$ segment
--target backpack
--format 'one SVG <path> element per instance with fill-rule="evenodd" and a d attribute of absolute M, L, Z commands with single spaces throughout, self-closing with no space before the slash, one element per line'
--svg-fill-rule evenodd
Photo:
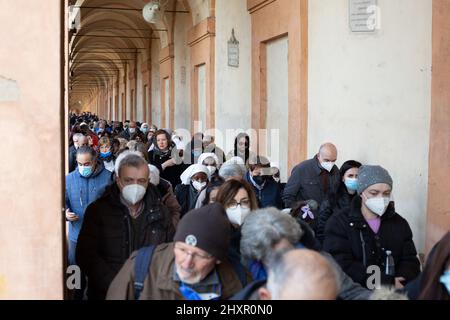
<path fill-rule="evenodd" d="M 148 271 L 152 258 L 154 250 L 156 246 L 147 246 L 149 247 L 144 247 L 138 250 L 135 262 L 135 271 L 134 292 L 135 300 L 139 300 L 142 291 L 144 286 L 144 282 L 147 275 Z"/>
<path fill-rule="evenodd" d="M 151 245 L 153 246 L 144 247 L 138 250 L 137 255 L 135 261 L 135 265 L 134 269 L 135 273 L 134 286 L 134 292 L 135 300 L 139 300 L 142 291 L 144 286 L 144 282 L 148 272 L 151 262 L 154 251 L 157 246 Z M 243 287 L 247 284 L 245 277 L 242 272 L 241 268 L 237 268 L 236 264 L 232 263 L 233 267 L 239 278 Z"/>

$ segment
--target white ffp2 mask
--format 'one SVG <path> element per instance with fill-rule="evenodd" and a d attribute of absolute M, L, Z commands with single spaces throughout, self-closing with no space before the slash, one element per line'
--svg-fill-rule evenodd
<path fill-rule="evenodd" d="M 134 205 L 140 201 L 142 200 L 145 195 L 146 191 L 146 188 L 141 185 L 137 184 L 132 184 L 134 185 L 129 185 L 124 187 L 122 191 L 122 195 L 123 197 L 129 204 Z"/>
<path fill-rule="evenodd" d="M 250 213 L 250 209 L 248 208 L 243 208 L 239 205 L 235 208 L 228 208 L 226 211 L 228 218 L 232 224 L 234 224 L 240 226 L 242 225 L 245 219 L 248 215 Z"/>
<path fill-rule="evenodd" d="M 383 216 L 386 211 L 390 201 L 390 197 L 386 197 L 378 198 L 380 197 L 375 198 L 367 199 L 367 196 L 366 199 L 365 204 L 368 209 L 380 217 Z"/>

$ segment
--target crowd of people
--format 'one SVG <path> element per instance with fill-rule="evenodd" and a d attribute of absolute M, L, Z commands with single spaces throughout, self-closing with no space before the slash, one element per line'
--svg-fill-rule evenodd
<path fill-rule="evenodd" d="M 338 150 L 332 143 L 324 143 L 313 158 L 302 162 L 295 167 L 286 183 L 280 182 L 280 168 L 266 157 L 251 152 L 249 135 L 242 133 L 236 136 L 233 150 L 227 153 L 215 144 L 215 137 L 197 132 L 187 144 L 172 130 L 133 121 L 106 121 L 90 113 L 70 113 L 69 173 L 66 177 L 66 218 L 68 222 L 68 264 L 80 266 L 82 279 L 80 287 L 70 293 L 73 299 L 185 300 L 251 300 L 290 299 L 307 300 L 450 299 L 450 231 L 434 247 L 424 265 L 420 265 L 409 224 L 396 210 L 392 195 L 395 183 L 387 170 L 379 165 L 363 164 L 355 160 L 344 161 L 342 167 L 337 168 Z"/>

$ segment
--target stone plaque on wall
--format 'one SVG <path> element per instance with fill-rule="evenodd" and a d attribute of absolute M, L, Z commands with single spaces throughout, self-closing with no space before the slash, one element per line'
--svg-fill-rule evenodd
<path fill-rule="evenodd" d="M 239 41 L 236 39 L 234 29 L 232 29 L 232 34 L 230 39 L 228 42 L 228 65 L 232 67 L 239 67 Z"/>
<path fill-rule="evenodd" d="M 353 32 L 363 32 L 368 33 L 375 32 L 380 26 L 380 15 L 379 8 L 377 4 L 377 0 L 349 0 L 349 18 L 350 30 Z"/>

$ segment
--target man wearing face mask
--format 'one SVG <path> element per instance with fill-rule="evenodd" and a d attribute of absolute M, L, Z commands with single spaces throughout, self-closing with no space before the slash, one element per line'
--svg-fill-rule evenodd
<path fill-rule="evenodd" d="M 142 285 L 136 290 L 136 271 L 136 265 L 141 265 L 138 252 L 132 254 L 109 287 L 107 300 L 224 300 L 229 298 L 243 287 L 226 256 L 229 244 L 230 225 L 226 218 L 223 207 L 218 204 L 212 204 L 202 208 L 191 211 L 181 220 L 174 238 L 174 243 L 160 245 L 154 248 L 151 258 L 143 269 L 147 271 L 142 274 L 143 278 Z"/>
<path fill-rule="evenodd" d="M 175 194 L 178 201 L 181 206 L 181 218 L 189 211 L 195 208 L 196 203 L 198 198 L 200 194 L 207 186 L 210 173 L 207 167 L 201 164 L 195 164 L 190 166 L 183 172 L 181 176 L 182 184 L 176 186 L 175 190 Z"/>
<path fill-rule="evenodd" d="M 261 156 L 257 156 L 255 164 L 249 164 L 249 170 L 245 176 L 246 180 L 251 184 L 253 188 L 258 201 L 258 208 L 275 207 L 282 210 L 283 204 L 282 206 L 281 192 L 278 184 L 273 179 L 273 172 L 276 170 L 270 166 L 270 161 L 266 158 Z"/>
<path fill-rule="evenodd" d="M 172 221 L 168 208 L 162 204 L 158 191 L 149 181 L 149 170 L 147 162 L 140 156 L 135 154 L 129 154 L 116 161 L 116 182 L 106 190 L 102 197 L 90 205 L 86 210 L 85 221 L 80 232 L 76 254 L 81 270 L 87 274 L 88 280 L 88 298 L 93 300 L 104 299 L 109 285 L 126 260 L 133 251 L 145 246 L 158 244 L 172 241 L 175 230 Z"/>
<path fill-rule="evenodd" d="M 337 159 L 337 149 L 332 143 L 325 143 L 320 148 L 318 154 L 311 159 L 304 161 L 295 167 L 285 187 L 283 194 L 283 200 L 286 208 L 293 208 L 298 201 L 315 200 L 319 205 L 325 200 L 336 193 L 340 183 L 340 177 L 339 170 L 335 164 Z M 318 211 L 314 212 L 315 217 L 314 222 L 317 221 Z M 313 223 L 311 226 L 315 230 L 317 224 Z"/>
<path fill-rule="evenodd" d="M 121 133 L 120 137 L 125 139 L 129 141 L 134 134 L 140 132 L 139 128 L 137 128 L 137 125 L 135 121 L 130 121 L 128 127 Z"/>
<path fill-rule="evenodd" d="M 381 271 L 381 284 L 394 285 L 397 289 L 401 289 L 408 282 L 416 278 L 420 271 L 420 264 L 417 258 L 417 252 L 412 237 L 412 233 L 407 221 L 395 212 L 394 204 L 391 200 L 393 182 L 391 177 L 385 169 L 379 166 L 362 166 L 359 170 L 357 191 L 358 195 L 352 201 L 350 207 L 332 215 L 326 225 L 323 249 L 331 254 L 342 268 L 354 281 L 359 283 L 363 286 L 367 286 L 368 279 L 373 273 L 367 273 L 369 266 L 378 266 Z M 395 276 L 392 284 L 390 275 L 385 275 L 387 256 L 387 251 L 391 251 L 395 266 Z"/>
<path fill-rule="evenodd" d="M 101 196 L 111 181 L 110 173 L 105 169 L 102 162 L 97 160 L 96 152 L 91 148 L 86 146 L 82 146 L 77 150 L 76 161 L 78 165 L 78 169 L 66 176 L 65 202 L 66 204 L 66 220 L 68 221 L 69 237 L 68 259 L 69 265 L 77 265 L 75 255 L 79 234 L 82 227 L 86 209 L 93 202 Z M 77 291 L 73 294 L 75 299 L 82 299 L 82 292 Z"/>

